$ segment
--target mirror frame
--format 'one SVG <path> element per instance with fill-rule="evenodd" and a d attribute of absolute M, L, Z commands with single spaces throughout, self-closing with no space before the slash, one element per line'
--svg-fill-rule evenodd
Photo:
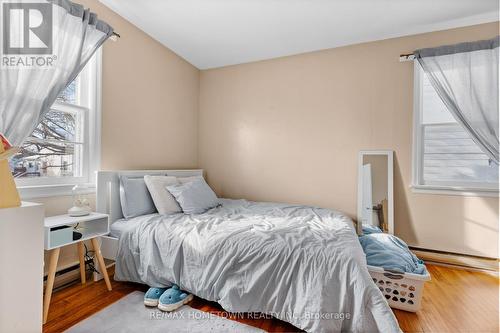
<path fill-rule="evenodd" d="M 362 226 L 361 222 L 362 218 L 362 176 L 363 156 L 368 155 L 386 155 L 388 162 L 388 234 L 394 234 L 394 207 L 393 184 L 394 183 L 393 174 L 394 165 L 393 164 L 393 150 L 361 150 L 358 154 L 358 179 L 357 202 L 357 224 L 356 226 L 358 235 L 362 235 Z"/>

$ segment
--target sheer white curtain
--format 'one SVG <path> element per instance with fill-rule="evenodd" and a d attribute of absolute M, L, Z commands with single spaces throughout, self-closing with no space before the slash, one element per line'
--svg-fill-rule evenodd
<path fill-rule="evenodd" d="M 495 162 L 499 163 L 499 36 L 490 40 L 481 41 L 423 49 L 415 51 L 416 57 L 437 93 L 459 124 L 461 124 L 480 148 Z"/>
<path fill-rule="evenodd" d="M 97 19 L 97 15 L 80 5 L 66 0 L 51 0 L 41 2 L 50 8 L 52 19 L 52 51 L 50 55 L 43 55 L 37 54 L 28 56 L 30 51 L 23 51 L 18 55 L 8 55 L 2 54 L 2 58 L 7 57 L 14 60 L 9 66 L 3 63 L 0 67 L 0 130 L 14 146 L 20 146 L 36 127 L 64 88 L 73 81 L 94 53 L 113 32 L 113 28 L 104 22 Z M 47 64 L 27 66 L 15 62 L 20 60 L 30 60 L 25 57 L 31 57 L 35 59 L 52 57 L 52 65 Z M 23 45 L 23 34 L 16 35 L 11 33 L 11 38 L 19 38 L 16 45 Z M 37 19 L 36 12 L 27 11 L 35 16 L 28 19 Z M 31 1 L 26 1 L 27 10 Z"/>

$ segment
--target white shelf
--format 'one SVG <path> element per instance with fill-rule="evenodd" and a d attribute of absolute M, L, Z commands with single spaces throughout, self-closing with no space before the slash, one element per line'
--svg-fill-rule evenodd
<path fill-rule="evenodd" d="M 59 226 L 74 224 L 83 222 L 90 221 L 101 218 L 108 218 L 108 215 L 99 213 L 91 212 L 89 215 L 77 217 L 73 217 L 66 214 L 57 216 L 46 217 L 44 223 L 45 228 L 53 228 Z"/>
<path fill-rule="evenodd" d="M 96 213 L 92 213 L 86 216 L 76 217 L 72 217 L 68 215 L 64 215 L 49 217 L 45 218 L 44 224 L 45 242 L 44 246 L 45 250 L 50 250 L 61 247 L 109 234 L 109 218 L 107 214 Z M 69 226 L 74 230 L 82 233 L 82 238 L 76 240 L 72 240 L 72 230 L 71 233 L 71 238 L 66 240 L 60 241 L 52 237 L 51 236 L 51 229 L 61 226 Z M 74 229 L 77 225 L 78 229 Z"/>

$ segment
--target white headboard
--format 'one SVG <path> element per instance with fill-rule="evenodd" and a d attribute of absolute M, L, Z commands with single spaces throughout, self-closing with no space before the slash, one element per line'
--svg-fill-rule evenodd
<path fill-rule="evenodd" d="M 130 170 L 108 171 L 97 171 L 97 189 L 96 208 L 97 212 L 102 213 L 109 214 L 110 218 L 110 224 L 123 217 L 120 200 L 120 183 L 119 179 L 120 175 L 133 176 L 141 177 L 145 175 L 165 175 L 178 177 L 203 176 L 203 169 L 194 169 L 192 170 Z"/>

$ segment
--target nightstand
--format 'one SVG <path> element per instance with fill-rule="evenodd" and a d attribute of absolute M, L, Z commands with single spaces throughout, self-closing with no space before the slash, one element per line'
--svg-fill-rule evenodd
<path fill-rule="evenodd" d="M 82 285 L 86 282 L 85 270 L 84 247 L 84 241 L 90 240 L 94 249 L 99 266 L 109 291 L 111 291 L 111 285 L 104 261 L 99 247 L 98 237 L 109 234 L 109 217 L 107 214 L 95 213 L 90 213 L 88 216 L 72 217 L 68 215 L 63 215 L 48 217 L 44 219 L 44 232 L 45 238 L 44 249 L 50 251 L 49 260 L 49 267 L 45 291 L 43 309 L 43 323 L 45 324 L 47 320 L 51 297 L 60 250 L 61 247 L 72 244 L 77 244 L 80 264 L 80 275 Z M 73 240 L 73 230 L 80 232 L 82 235 L 81 239 Z M 62 228 L 70 225 L 70 229 Z"/>

